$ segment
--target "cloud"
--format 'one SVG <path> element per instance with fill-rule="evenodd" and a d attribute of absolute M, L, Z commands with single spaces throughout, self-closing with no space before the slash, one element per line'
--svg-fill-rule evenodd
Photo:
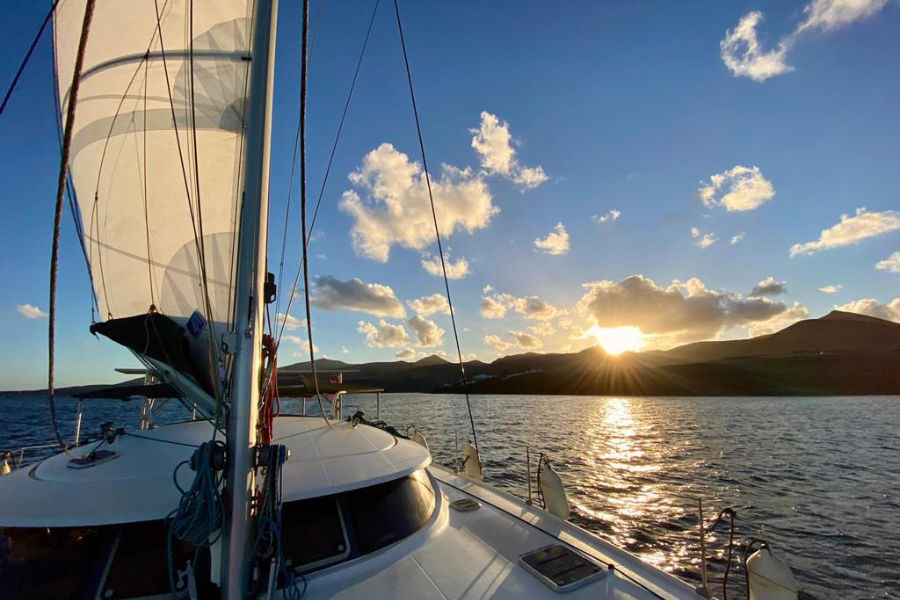
<path fill-rule="evenodd" d="M 483 339 L 484 343 L 492 347 L 499 353 L 505 353 L 513 349 L 535 350 L 541 348 L 543 344 L 541 340 L 535 336 L 523 331 L 509 331 L 502 337 L 495 334 L 486 335 Z"/>
<path fill-rule="evenodd" d="M 894 273 L 900 273 L 900 251 L 893 253 L 887 258 L 875 264 L 876 269 L 888 271 Z"/>
<path fill-rule="evenodd" d="M 698 196 L 708 208 L 723 207 L 729 212 L 754 210 L 775 196 L 775 191 L 771 182 L 765 178 L 758 166 L 748 167 L 736 165 L 732 169 L 710 176 L 709 183 L 698 189 Z"/>
<path fill-rule="evenodd" d="M 796 27 L 792 33 L 782 38 L 776 48 L 767 51 L 762 48 L 758 38 L 757 27 L 763 20 L 763 14 L 756 10 L 743 16 L 734 30 L 726 31 L 726 37 L 720 42 L 721 58 L 728 69 L 736 76 L 745 76 L 759 82 L 795 70 L 786 63 L 788 53 L 798 37 L 814 30 L 829 32 L 870 17 L 879 11 L 887 4 L 888 0 L 813 0 L 802 9 L 807 18 Z"/>
<path fill-rule="evenodd" d="M 825 294 L 833 294 L 837 292 L 842 288 L 842 284 L 836 285 L 828 285 L 818 288 L 818 291 Z"/>
<path fill-rule="evenodd" d="M 556 330 L 550 321 L 541 321 L 529 327 L 528 330 L 532 335 L 544 337 L 550 336 L 556 333 Z"/>
<path fill-rule="evenodd" d="M 373 315 L 400 318 L 405 317 L 406 313 L 402 303 L 397 299 L 393 291 L 389 286 L 373 283 L 365 283 L 357 277 L 347 281 L 341 281 L 331 276 L 323 275 L 315 278 L 314 293 L 311 302 L 314 306 L 327 310 L 348 310 L 368 313 Z"/>
<path fill-rule="evenodd" d="M 277 313 L 276 316 L 276 322 L 279 326 L 283 324 L 285 330 L 291 331 L 302 327 L 306 327 L 306 319 L 299 319 L 289 314 Z"/>
<path fill-rule="evenodd" d="M 808 18 L 796 28 L 797 33 L 803 32 L 809 29 L 819 29 L 823 31 L 831 31 L 852 23 L 872 16 L 879 11 L 887 4 L 887 0 L 813 0 L 803 10 Z"/>
<path fill-rule="evenodd" d="M 298 347 L 296 354 L 309 357 L 309 342 L 307 338 L 294 335 L 283 335 L 281 339 L 283 343 L 287 343 L 297 345 Z M 319 348 L 313 343 L 313 350 L 315 353 L 319 353 Z"/>
<path fill-rule="evenodd" d="M 434 322 L 419 315 L 417 315 L 407 320 L 407 324 L 412 328 L 416 335 L 419 347 L 433 347 L 443 345 L 443 335 L 446 331 L 441 328 Z"/>
<path fill-rule="evenodd" d="M 745 237 L 746 235 L 746 231 L 741 233 L 733 236 L 730 240 L 730 244 L 733 245 L 737 244 L 742 241 Z"/>
<path fill-rule="evenodd" d="M 771 77 L 789 72 L 794 69 L 785 62 L 790 43 L 787 39 L 781 41 L 776 49 L 764 50 L 759 41 L 757 33 L 757 27 L 763 20 L 763 13 L 756 11 L 752 11 L 741 18 L 737 26 L 732 30 L 726 31 L 726 36 L 720 43 L 721 58 L 728 69 L 736 76 L 746 76 L 758 82 L 762 82 Z"/>
<path fill-rule="evenodd" d="M 344 354 L 350 354 L 350 350 L 345 346 L 342 346 L 341 349 L 341 353 Z"/>
<path fill-rule="evenodd" d="M 483 110 L 479 128 L 469 130 L 474 136 L 470 144 L 479 155 L 482 168 L 488 173 L 502 176 L 512 181 L 523 190 L 535 188 L 547 180 L 547 176 L 541 166 L 525 167 L 519 164 L 515 150 L 512 145 L 512 139 L 507 122 L 500 121 L 498 117 Z"/>
<path fill-rule="evenodd" d="M 407 360 L 411 359 L 415 357 L 416 353 L 412 348 L 404 348 L 396 353 L 396 357 L 401 360 Z"/>
<path fill-rule="evenodd" d="M 550 255 L 564 255 L 568 253 L 569 247 L 569 234 L 560 221 L 549 234 L 543 238 L 538 238 L 533 241 L 536 248 Z"/>
<path fill-rule="evenodd" d="M 790 251 L 791 258 L 803 253 L 810 255 L 818 251 L 854 244 L 862 240 L 900 229 L 900 212 L 889 210 L 881 212 L 868 212 L 866 208 L 857 208 L 855 216 L 850 216 L 846 214 L 841 215 L 840 222 L 828 229 L 822 230 L 818 240 L 791 246 Z"/>
<path fill-rule="evenodd" d="M 364 334 L 366 338 L 367 345 L 372 348 L 391 347 L 400 347 L 408 345 L 410 341 L 409 336 L 402 325 L 397 325 L 391 324 L 381 319 L 378 325 L 364 321 L 357 322 L 357 331 Z"/>
<path fill-rule="evenodd" d="M 621 216 L 622 212 L 616 209 L 612 209 L 606 213 L 602 215 L 594 215 L 590 218 L 598 223 L 614 222 Z"/>
<path fill-rule="evenodd" d="M 28 304 L 21 304 L 16 307 L 19 314 L 24 317 L 30 319 L 40 319 L 45 318 L 49 315 L 38 307 Z"/>
<path fill-rule="evenodd" d="M 504 293 L 496 293 L 482 298 L 480 310 L 482 316 L 491 319 L 497 319 L 505 317 L 508 310 L 512 310 L 528 319 L 537 320 L 549 320 L 561 313 L 555 306 L 535 296 L 517 297 Z"/>
<path fill-rule="evenodd" d="M 766 321 L 788 310 L 788 305 L 765 298 L 750 298 L 735 294 L 708 289 L 700 279 L 692 278 L 685 282 L 674 281 L 667 287 L 658 286 L 654 281 L 641 275 L 635 275 L 618 282 L 605 280 L 582 284 L 586 291 L 575 307 L 578 313 L 600 327 L 613 327 L 632 326 L 639 327 L 643 333 L 660 339 L 647 341 L 649 346 L 714 338 L 730 327 L 749 326 L 757 322 Z"/>
<path fill-rule="evenodd" d="M 773 277 L 771 276 L 761 281 L 753 287 L 749 295 L 754 297 L 767 296 L 773 296 L 787 293 L 787 286 L 785 282 L 781 282 L 775 281 Z"/>
<path fill-rule="evenodd" d="M 837 310 L 861 314 L 879 318 L 896 322 L 900 322 L 900 297 L 893 299 L 890 303 L 883 304 L 874 299 L 861 299 L 839 306 L 834 306 Z"/>
<path fill-rule="evenodd" d="M 470 272 L 468 259 L 460 256 L 454 263 L 448 252 L 445 256 L 444 266 L 446 267 L 447 279 L 460 279 L 466 276 Z M 425 253 L 422 258 L 421 263 L 422 267 L 431 275 L 437 277 L 443 277 L 444 273 L 441 263 L 439 254 L 434 256 Z"/>
<path fill-rule="evenodd" d="M 422 316 L 429 316 L 436 313 L 440 313 L 449 314 L 449 304 L 445 296 L 439 293 L 436 293 L 429 296 L 422 297 L 408 302 L 409 307 L 416 313 Z"/>
<path fill-rule="evenodd" d="M 695 239 L 694 245 L 702 249 L 706 249 L 713 245 L 718 239 L 715 234 L 711 233 L 701 234 L 701 232 L 696 226 L 691 229 L 691 237 Z"/>
<path fill-rule="evenodd" d="M 793 306 L 769 319 L 751 323 L 748 327 L 748 335 L 752 337 L 774 333 L 798 321 L 809 318 L 809 310 L 805 305 L 795 302 Z"/>
<path fill-rule="evenodd" d="M 389 143 L 383 143 L 365 156 L 361 166 L 349 175 L 349 180 L 366 194 L 365 200 L 354 190 L 344 191 L 339 204 L 340 209 L 354 219 L 351 233 L 354 249 L 358 255 L 381 262 L 387 262 L 393 244 L 420 251 L 435 241 L 434 225 L 424 173 L 419 163 L 411 161 L 407 155 L 398 151 Z M 487 227 L 499 210 L 492 202 L 492 197 L 482 176 L 469 169 L 461 169 L 443 164 L 440 178 L 432 177 L 432 187 L 441 234 L 448 238 L 457 231 L 465 230 L 469 233 Z"/>

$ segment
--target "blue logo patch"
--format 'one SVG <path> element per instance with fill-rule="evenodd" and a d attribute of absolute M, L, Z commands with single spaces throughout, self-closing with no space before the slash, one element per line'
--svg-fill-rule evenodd
<path fill-rule="evenodd" d="M 195 310 L 187 322 L 186 327 L 191 334 L 196 337 L 202 333 L 206 326 L 206 321 L 200 312 Z"/>

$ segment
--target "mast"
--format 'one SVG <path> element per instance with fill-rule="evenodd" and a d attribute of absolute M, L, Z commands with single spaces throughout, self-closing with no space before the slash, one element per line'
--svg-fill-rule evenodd
<path fill-rule="evenodd" d="M 253 448 L 256 443 L 256 428 L 261 366 L 264 306 L 263 289 L 266 272 L 267 221 L 272 90 L 273 84 L 277 0 L 257 0 L 253 27 L 249 92 L 249 109 L 247 113 L 243 195 L 240 210 L 240 230 L 235 278 L 236 282 L 233 329 L 223 341 L 228 351 L 233 352 L 232 381 L 227 424 L 227 456 L 225 499 L 227 513 L 224 529 L 221 581 L 223 598 L 235 600 L 243 597 L 245 570 L 249 557 L 253 517 L 251 506 L 253 482 Z"/>

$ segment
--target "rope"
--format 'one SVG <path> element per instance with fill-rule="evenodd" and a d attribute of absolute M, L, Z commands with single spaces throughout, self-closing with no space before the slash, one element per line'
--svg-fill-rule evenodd
<path fill-rule="evenodd" d="M 178 506 L 166 517 L 169 524 L 167 548 L 170 586 L 174 598 L 177 594 L 174 570 L 173 540 L 187 541 L 195 547 L 209 547 L 219 539 L 225 518 L 225 509 L 219 490 L 223 481 L 222 471 L 216 468 L 216 455 L 224 455 L 226 445 L 220 441 L 210 441 L 202 444 L 194 453 L 190 461 L 184 461 L 177 466 L 173 473 L 173 483 L 182 495 Z M 190 489 L 185 490 L 178 484 L 177 475 L 183 465 L 190 465 L 196 473 Z"/>
<path fill-rule="evenodd" d="M 54 0 L 53 4 L 44 19 L 28 50 L 19 67 L 0 104 L 0 116 L 3 113 L 11 96 L 17 85 L 19 80 L 25 69 L 43 33 L 51 19 L 60 0 Z"/>
<path fill-rule="evenodd" d="M 324 420 L 328 428 L 332 427 L 325 415 L 324 405 L 320 393 L 314 354 L 314 345 L 312 331 L 308 266 L 308 239 L 306 225 L 307 200 L 306 193 L 306 109 L 308 66 L 308 38 L 309 0 L 303 0 L 303 8 L 301 80 L 300 105 L 300 183 L 301 205 L 302 251 L 302 266 L 304 282 L 304 293 L 309 353 L 315 393 Z"/>
<path fill-rule="evenodd" d="M 81 73 L 83 66 L 85 50 L 94 9 L 95 0 L 86 0 L 82 29 L 73 74 L 73 79 L 67 109 L 56 197 L 51 257 L 49 310 L 48 337 L 48 398 L 53 430 L 59 444 L 68 454 L 68 450 L 60 435 L 56 415 L 54 381 L 56 293 L 59 256 L 59 246 L 64 193 L 66 188 L 69 156 Z"/>
<path fill-rule="evenodd" d="M 412 77 L 404 35 L 398 0 L 394 0 L 395 13 L 407 76 L 411 100 L 425 177 L 427 187 L 444 282 L 458 359 L 469 418 L 478 462 L 482 465 L 477 437 L 468 390 L 468 379 L 466 374 L 461 350 L 453 305 L 450 292 L 449 282 L 436 213 L 435 204 L 427 164 L 425 148 L 415 96 Z"/>
<path fill-rule="evenodd" d="M 355 70 L 335 137 L 329 158 L 309 229 L 309 233 L 311 237 L 314 228 L 331 170 L 336 152 L 341 136 L 343 127 L 347 116 L 357 80 L 380 2 L 380 0 L 376 0 L 362 47 L 357 62 Z M 301 262 L 296 273 L 287 305 L 284 313 L 289 314 L 303 266 Z M 285 328 L 286 319 L 282 324 L 278 334 L 276 346 L 280 346 L 280 342 Z M 292 165 L 296 160 L 296 145 L 299 141 L 299 123 L 297 140 L 295 144 L 295 155 Z M 290 179 L 293 183 L 293 165 Z M 291 196 L 289 191 L 288 206 L 290 205 Z M 287 210 L 285 220 L 285 229 L 287 226 Z M 281 285 L 281 272 L 279 278 L 279 288 Z"/>

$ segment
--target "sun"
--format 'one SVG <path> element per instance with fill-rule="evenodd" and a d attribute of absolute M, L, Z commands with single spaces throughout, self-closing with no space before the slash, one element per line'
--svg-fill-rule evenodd
<path fill-rule="evenodd" d="M 590 336 L 594 337 L 599 345 L 608 353 L 614 355 L 618 355 L 624 352 L 629 351 L 637 352 L 643 348 L 645 341 L 645 336 L 638 327 L 630 326 L 626 326 L 610 328 L 601 328 L 596 325 L 592 325 L 585 333 L 585 337 Z"/>

